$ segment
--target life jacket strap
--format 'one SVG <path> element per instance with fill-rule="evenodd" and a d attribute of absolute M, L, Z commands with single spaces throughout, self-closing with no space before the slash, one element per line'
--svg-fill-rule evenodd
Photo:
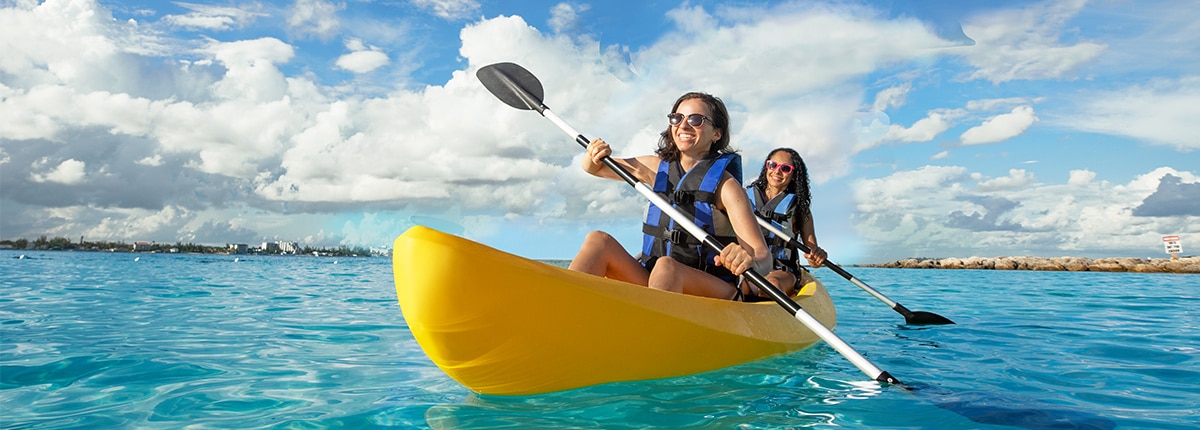
<path fill-rule="evenodd" d="M 658 237 L 677 245 L 688 246 L 701 244 L 701 242 L 685 230 L 680 228 L 670 229 L 658 226 L 651 225 L 643 223 L 643 233 L 651 236 Z"/>
<path fill-rule="evenodd" d="M 696 200 L 696 196 L 691 192 L 683 190 L 675 190 L 671 195 L 669 200 L 672 204 L 677 205 L 693 205 Z"/>

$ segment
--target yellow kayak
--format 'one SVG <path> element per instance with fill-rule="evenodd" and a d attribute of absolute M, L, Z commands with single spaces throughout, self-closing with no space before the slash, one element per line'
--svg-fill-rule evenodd
<path fill-rule="evenodd" d="M 448 375 L 476 393 L 498 395 L 525 395 L 552 392 L 611 382 L 675 377 L 713 370 L 806 348 L 820 339 L 775 302 L 745 303 L 666 292 L 571 271 L 500 251 L 481 244 L 417 225 L 399 236 L 394 242 L 393 263 L 398 302 L 411 332 L 431 360 Z M 820 322 L 832 329 L 836 323 L 836 310 L 821 282 L 810 277 L 794 299 Z"/>

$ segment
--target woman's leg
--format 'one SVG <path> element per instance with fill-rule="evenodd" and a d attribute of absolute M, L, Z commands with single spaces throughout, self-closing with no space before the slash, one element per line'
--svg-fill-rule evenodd
<path fill-rule="evenodd" d="M 736 291 L 734 285 L 705 272 L 679 262 L 669 257 L 659 257 L 649 277 L 648 287 L 657 289 L 694 295 L 724 299 L 732 299 Z"/>
<path fill-rule="evenodd" d="M 621 246 L 617 240 L 607 233 L 600 231 L 592 231 L 585 238 L 578 253 L 569 265 L 568 269 L 644 286 L 648 284 L 649 272 Z"/>
<path fill-rule="evenodd" d="M 792 296 L 795 292 L 795 287 L 796 279 L 794 275 L 784 270 L 774 270 L 765 276 L 767 280 L 787 296 Z M 770 296 L 763 292 L 747 278 L 746 278 L 741 287 L 751 296 L 756 296 L 766 298 L 770 298 Z"/>
<path fill-rule="evenodd" d="M 782 291 L 785 295 L 790 296 L 795 293 L 795 285 L 796 279 L 795 275 L 783 270 L 772 270 L 766 277 L 775 287 Z M 765 296 L 765 294 L 758 294 L 761 296 Z"/>

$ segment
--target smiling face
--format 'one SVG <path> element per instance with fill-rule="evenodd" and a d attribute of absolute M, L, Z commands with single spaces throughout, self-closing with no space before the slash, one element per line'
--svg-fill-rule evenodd
<path fill-rule="evenodd" d="M 773 162 L 777 165 L 775 169 L 766 168 L 766 177 L 768 186 L 774 188 L 783 188 L 794 179 L 793 177 L 796 173 L 795 166 L 795 162 L 790 154 L 784 151 L 776 151 L 768 158 L 768 162 Z M 789 170 L 782 165 L 788 165 L 793 167 L 789 173 L 783 173 L 783 170 Z"/>
<path fill-rule="evenodd" d="M 703 120 L 699 126 L 693 126 L 687 119 L 680 121 L 678 125 L 671 126 L 672 137 L 677 147 L 681 153 L 697 159 L 702 158 L 707 155 L 713 143 L 721 138 L 722 130 L 716 129 L 711 120 Z M 713 113 L 707 103 L 697 98 L 683 100 L 674 111 L 686 118 L 690 115 L 699 114 L 707 118 L 713 118 Z"/>

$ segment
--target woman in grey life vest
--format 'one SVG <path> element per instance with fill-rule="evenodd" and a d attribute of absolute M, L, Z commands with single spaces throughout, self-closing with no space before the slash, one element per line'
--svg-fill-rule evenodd
<path fill-rule="evenodd" d="M 769 153 L 758 178 L 746 188 L 756 215 L 770 221 L 786 233 L 790 233 L 811 250 L 805 256 L 812 267 L 820 267 L 827 258 L 826 252 L 817 245 L 811 207 L 811 196 L 806 165 L 798 153 L 790 148 L 776 148 Z M 800 273 L 796 251 L 785 246 L 789 238 L 776 237 L 773 233 L 763 229 L 764 236 L 775 261 L 775 267 L 768 277 L 775 285 L 785 285 L 780 289 L 789 295 L 795 292 L 795 282 Z M 756 295 L 758 289 L 750 285 Z"/>
<path fill-rule="evenodd" d="M 729 114 L 723 102 L 712 95 L 694 92 L 685 94 L 676 101 L 667 117 L 669 125 L 661 133 L 656 154 L 613 159 L 639 181 L 650 185 L 678 210 L 694 218 L 695 223 L 727 245 L 719 254 L 710 251 L 651 204 L 643 227 L 644 239 L 642 257 L 634 258 L 613 236 L 601 231 L 589 232 L 569 269 L 663 290 L 717 298 L 731 299 L 741 294 L 735 286 L 738 276 L 752 267 L 759 273 L 768 273 L 772 268 L 772 259 L 752 212 L 748 197 L 741 185 L 740 157 L 729 149 Z M 609 144 L 596 138 L 587 146 L 587 156 L 582 159 L 582 168 L 591 175 L 616 180 L 622 179 L 601 163 L 604 158 L 613 154 Z"/>

